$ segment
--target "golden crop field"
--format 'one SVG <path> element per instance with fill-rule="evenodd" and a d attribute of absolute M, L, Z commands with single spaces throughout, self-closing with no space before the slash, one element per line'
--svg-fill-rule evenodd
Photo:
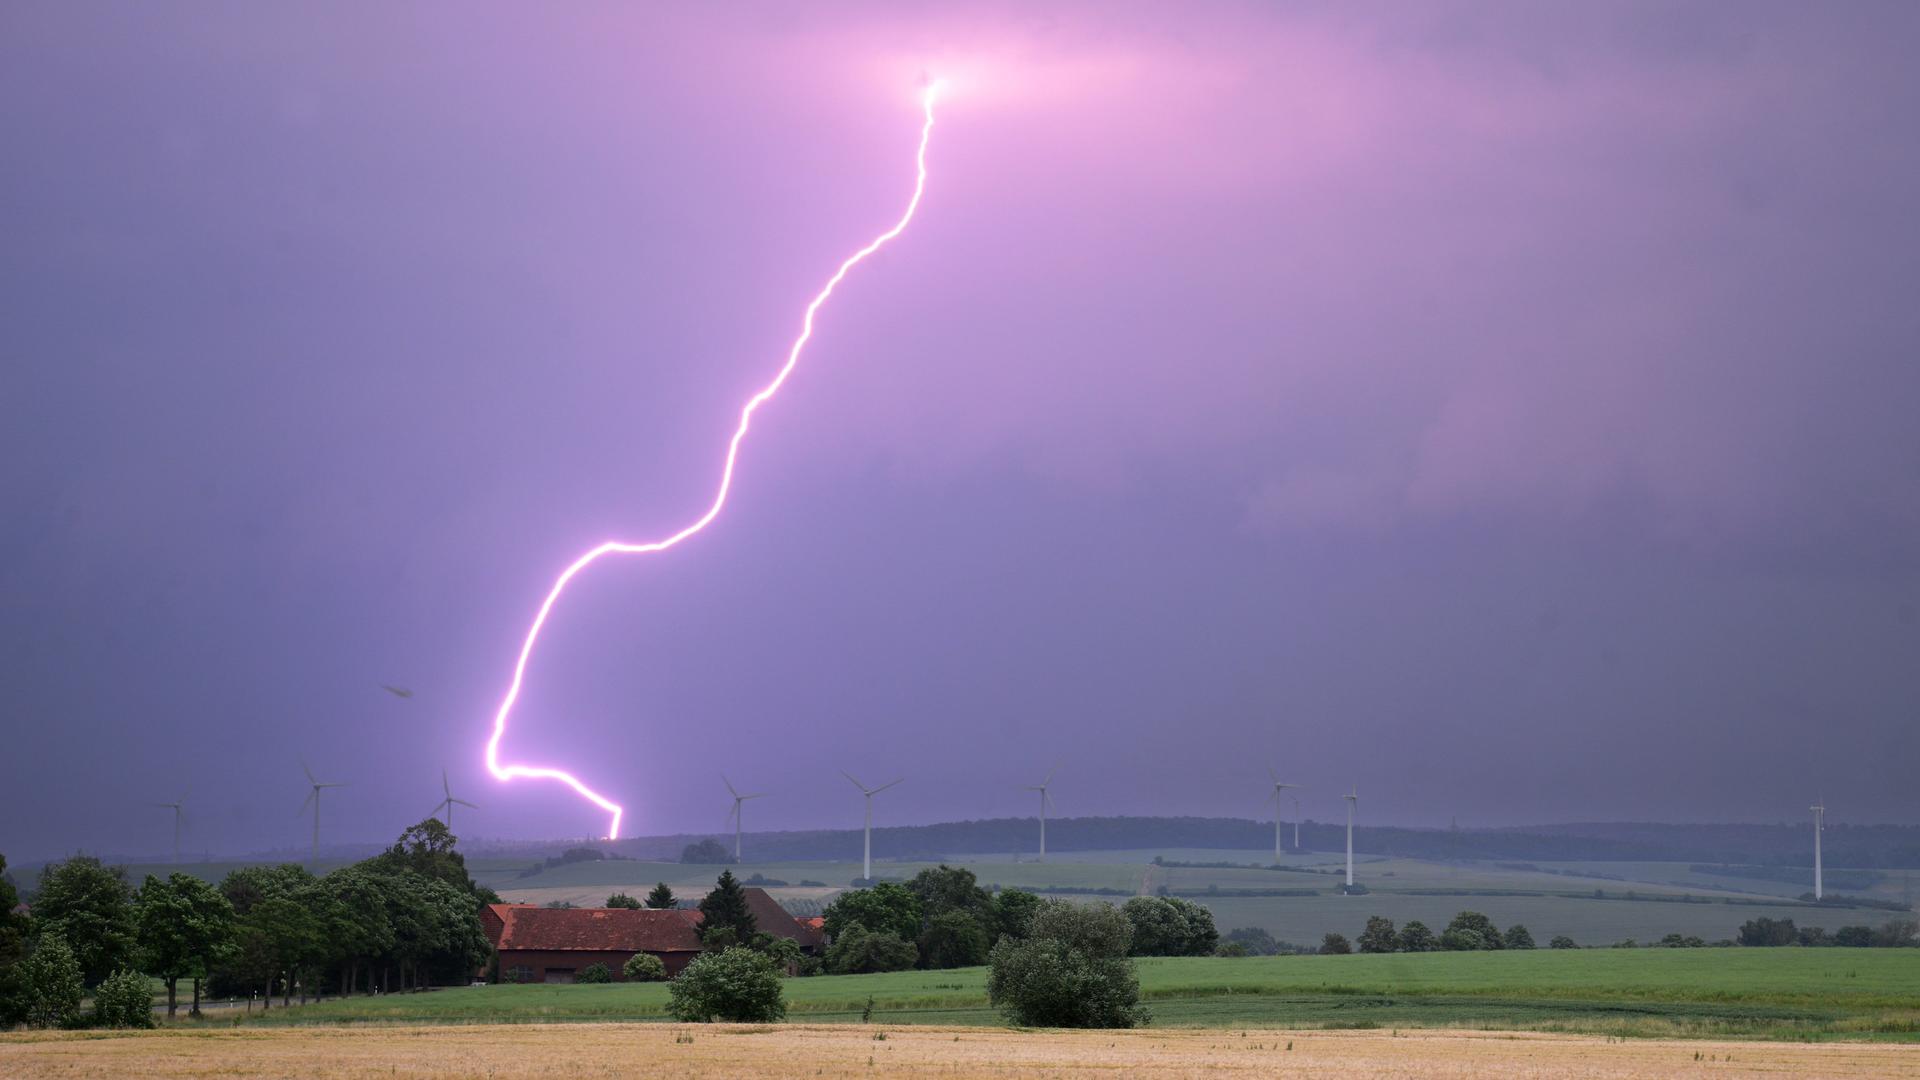
<path fill-rule="evenodd" d="M 1200 1076 L 1220 1073 L 1342 1075 L 1430 1080 L 1479 1077 L 1920 1077 L 1920 1048 L 1896 1044 L 1679 1041 L 1463 1031 L 1148 1030 L 1117 1032 L 1023 1032 L 1010 1030 L 852 1025 L 687 1026 L 653 1024 L 318 1028 L 122 1033 L 56 1033 L 0 1036 L 0 1074 L 9 1077 L 204 1077 L 264 1075 L 307 1077 L 674 1077 L 935 1075 L 945 1077 Z"/>

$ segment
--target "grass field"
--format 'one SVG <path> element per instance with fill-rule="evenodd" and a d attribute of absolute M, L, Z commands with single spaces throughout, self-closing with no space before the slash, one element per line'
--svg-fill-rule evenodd
<path fill-rule="evenodd" d="M 1905 1046 L 1641 1040 L 1537 1034 L 1382 1031 L 1179 1030 L 1039 1032 L 931 1027 L 775 1025 L 526 1025 L 332 1029 L 322 1028 L 0 1035 L 0 1076 L 23 1077 L 389 1076 L 415 1078 L 486 1076 L 860 1077 L 935 1074 L 948 1078 L 1266 1075 L 1341 1075 L 1436 1080 L 1489 1077 L 1736 1078 L 1826 1077 L 1850 1080 L 1920 1075 L 1920 1054 Z"/>
<path fill-rule="evenodd" d="M 1141 960 L 1142 991 L 1160 1027 L 1371 1028 L 1460 1027 L 1593 1033 L 1614 1035 L 1920 1041 L 1920 950 L 1603 950 Z M 476 1023 L 663 1019 L 668 990 L 663 984 L 618 984 L 602 986 L 496 986 L 334 1001 L 247 1018 L 247 1026 L 376 1023 Z M 793 979 L 786 983 L 790 1020 L 839 1024 L 858 1020 L 871 998 L 873 1021 L 895 1024 L 991 1025 L 1003 1023 L 986 1002 L 984 969 Z"/>

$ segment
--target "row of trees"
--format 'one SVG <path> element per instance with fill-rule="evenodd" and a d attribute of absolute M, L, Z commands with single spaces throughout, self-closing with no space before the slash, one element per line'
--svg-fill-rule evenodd
<path fill-rule="evenodd" d="M 1920 947 L 1920 922 L 1910 918 L 1890 920 L 1877 928 L 1863 925 L 1845 926 L 1831 934 L 1821 927 L 1797 927 L 1792 919 L 1757 918 L 1742 925 L 1736 942 L 1744 946 L 1871 947 Z"/>
<path fill-rule="evenodd" d="M 1392 920 L 1379 916 L 1370 916 L 1356 943 L 1337 933 L 1327 934 L 1319 951 L 1324 954 L 1344 954 L 1353 952 L 1376 953 L 1448 951 L 1485 951 L 1515 949 L 1534 949 L 1536 945 L 1530 932 L 1524 925 L 1516 924 L 1503 932 L 1483 913 L 1461 910 L 1437 937 L 1423 922 L 1414 919 L 1398 930 Z M 1563 947 L 1557 938 L 1553 946 Z"/>
<path fill-rule="evenodd" d="M 824 930 L 833 943 L 825 956 L 825 969 L 838 975 L 923 968 L 941 969 L 984 964 L 996 940 L 1004 936 L 1023 937 L 1041 898 L 1020 890 L 989 891 L 979 886 L 973 871 L 943 866 L 922 871 L 906 883 L 885 882 L 840 894 L 823 912 Z"/>
<path fill-rule="evenodd" d="M 96 988 L 96 1020 L 110 1023 L 137 979 L 141 1006 L 125 1015 L 148 1019 L 146 976 L 164 980 L 170 1017 L 177 1014 L 179 981 L 192 980 L 192 1012 L 198 1015 L 203 979 L 217 996 L 259 994 L 269 1006 L 276 985 L 286 1005 L 294 993 L 382 991 L 468 978 L 489 950 L 478 916 L 480 906 L 498 897 L 471 882 L 452 835 L 434 818 L 408 829 L 388 851 L 318 878 L 295 864 L 234 870 L 217 887 L 189 874 L 149 875 L 137 888 L 129 885 L 123 868 L 105 866 L 96 857 L 80 856 L 44 867 L 28 918 L 14 915 L 13 887 L 0 887 L 6 922 L 0 926 L 0 1022 L 69 1027 L 78 1021 L 78 1003 L 88 987 Z"/>

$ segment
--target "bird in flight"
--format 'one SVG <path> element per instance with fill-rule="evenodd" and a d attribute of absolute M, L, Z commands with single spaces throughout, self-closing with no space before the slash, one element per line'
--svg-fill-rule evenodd
<path fill-rule="evenodd" d="M 414 693 L 411 689 L 385 684 L 381 684 L 381 688 L 399 698 L 406 699 L 412 698 Z"/>

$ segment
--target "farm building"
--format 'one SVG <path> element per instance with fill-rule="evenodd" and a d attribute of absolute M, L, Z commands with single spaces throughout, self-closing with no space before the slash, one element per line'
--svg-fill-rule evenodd
<path fill-rule="evenodd" d="M 572 983 L 580 971 L 596 963 L 605 965 L 615 979 L 622 979 L 624 962 L 641 951 L 659 957 L 670 976 L 676 974 L 703 950 L 698 934 L 701 912 L 690 909 L 548 908 L 527 904 L 486 905 L 481 914 L 483 926 L 497 957 L 502 981 Z M 795 941 L 805 952 L 817 954 L 824 948 L 824 936 L 816 920 L 801 920 L 787 913 L 764 889 L 751 887 L 743 890 L 758 930 Z"/>

